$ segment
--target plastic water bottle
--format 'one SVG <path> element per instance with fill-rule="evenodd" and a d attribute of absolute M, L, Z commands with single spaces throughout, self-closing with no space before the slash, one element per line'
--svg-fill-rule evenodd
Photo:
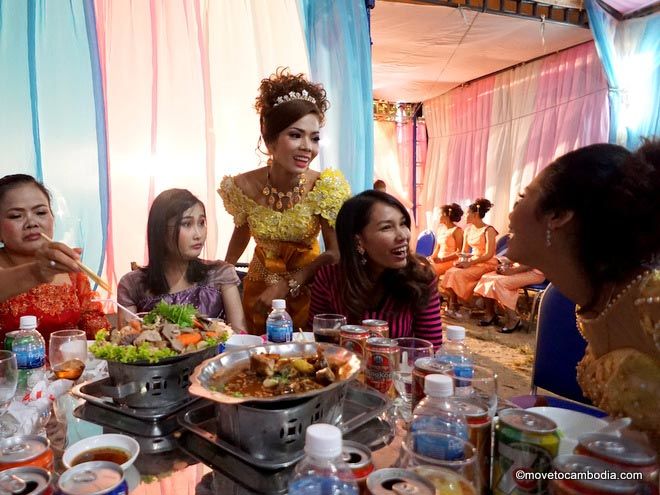
<path fill-rule="evenodd" d="M 445 327 L 445 335 L 446 339 L 436 357 L 440 363 L 452 365 L 455 377 L 473 378 L 473 360 L 471 354 L 465 341 L 465 328 L 460 326 L 449 325 Z M 461 383 L 458 379 L 455 387 L 467 386 L 468 382 Z M 455 394 L 461 395 L 458 389 Z"/>
<path fill-rule="evenodd" d="M 425 377 L 424 389 L 426 396 L 414 409 L 410 432 L 412 438 L 414 451 L 420 455 L 447 460 L 461 460 L 464 456 L 463 444 L 449 441 L 446 437 L 434 436 L 428 433 L 442 433 L 458 437 L 463 440 L 468 440 L 468 427 L 466 418 L 459 405 L 452 400 L 453 392 L 453 380 L 449 376 L 437 374 L 430 374 Z"/>
<path fill-rule="evenodd" d="M 283 299 L 274 299 L 272 302 L 272 310 L 266 321 L 266 327 L 267 339 L 269 342 L 276 343 L 288 342 L 292 341 L 293 335 L 293 322 L 291 317 L 286 311 L 286 301 Z"/>
<path fill-rule="evenodd" d="M 45 358 L 45 342 L 42 336 L 37 329 L 37 317 L 31 316 L 21 316 L 20 321 L 19 331 L 14 340 L 12 346 L 12 351 L 16 355 L 17 365 L 19 372 L 19 377 L 17 389 L 17 396 L 21 397 L 31 390 L 31 389 L 44 374 Z"/>
<path fill-rule="evenodd" d="M 350 466 L 344 462 L 342 455 L 342 437 L 340 429 L 332 425 L 317 423 L 309 426 L 306 431 L 305 444 L 305 456 L 295 467 L 293 476 L 288 486 L 289 495 L 358 495 L 359 491 L 352 472 Z"/>

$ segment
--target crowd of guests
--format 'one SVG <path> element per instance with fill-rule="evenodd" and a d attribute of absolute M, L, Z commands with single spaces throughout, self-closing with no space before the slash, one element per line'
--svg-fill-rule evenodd
<path fill-rule="evenodd" d="M 340 313 L 352 324 L 367 318 L 388 320 L 392 337 L 417 336 L 441 345 L 442 331 L 439 289 L 446 295 L 449 316 L 455 316 L 475 295 L 484 298 L 484 325 L 495 322 L 497 305 L 503 307 L 506 331 L 512 331 L 520 324 L 515 309 L 518 287 L 548 279 L 578 305 L 579 328 L 590 345 L 577 375 L 586 395 L 611 414 L 632 416 L 636 426 L 658 439 L 660 420 L 655 412 L 660 406 L 660 271 L 658 267 L 659 143 L 649 142 L 634 154 L 616 145 L 591 145 L 556 159 L 528 186 L 510 216 L 509 263 L 498 263 L 496 248 L 497 230 L 483 221 L 493 205 L 486 199 L 477 199 L 467 209 L 467 227 L 458 227 L 464 213 L 458 204 L 443 205 L 436 250 L 429 259 L 416 255 L 411 248 L 411 216 L 400 202 L 382 190 L 368 190 L 352 197 L 346 179 L 336 170 L 313 171 L 308 166 L 319 152 L 319 138 L 328 104 L 323 86 L 283 70 L 262 81 L 256 105 L 260 118 L 263 151 L 268 157 L 268 165 L 222 180 L 218 191 L 235 224 L 224 261 L 199 259 L 208 233 L 204 204 L 187 190 L 173 189 L 162 192 L 152 203 L 147 223 L 148 264 L 124 274 L 118 285 L 118 302 L 135 312 L 148 311 L 159 301 L 193 304 L 208 316 L 224 318 L 237 330 L 262 335 L 272 300 L 285 298 L 296 327 L 306 327 L 318 313 Z M 31 176 L 16 174 L 0 178 L 0 335 L 17 328 L 20 315 L 35 314 L 44 335 L 61 328 L 78 327 L 92 335 L 109 324 L 78 264 L 80 251 L 42 236 L 53 237 L 54 220 L 48 190 Z M 242 286 L 234 267 L 252 238 L 257 244 Z M 625 242 L 612 242 L 612 227 L 626 228 Z M 319 234 L 326 250 L 319 250 Z"/>

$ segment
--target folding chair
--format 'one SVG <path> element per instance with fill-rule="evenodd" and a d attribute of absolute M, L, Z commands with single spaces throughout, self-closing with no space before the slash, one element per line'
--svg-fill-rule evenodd
<path fill-rule="evenodd" d="M 526 328 L 529 333 L 532 329 L 536 332 L 535 324 L 537 321 L 537 312 L 539 303 L 542 295 L 550 283 L 546 280 L 538 284 L 534 284 L 523 287 L 522 290 L 527 301 L 531 300 L 531 307 Z"/>
<path fill-rule="evenodd" d="M 417 239 L 416 249 L 416 253 L 422 256 L 431 256 L 433 253 L 435 248 L 436 240 L 435 234 L 430 230 L 426 230 L 421 232 Z"/>
<path fill-rule="evenodd" d="M 511 401 L 521 407 L 548 406 L 569 409 L 600 417 L 607 416 L 605 412 L 592 406 L 589 400 L 583 394 L 576 380 L 576 366 L 584 355 L 586 344 L 576 327 L 575 305 L 550 284 L 543 293 L 539 306 L 535 356 L 530 395 L 513 397 Z M 537 394 L 537 388 L 542 388 L 562 398 Z"/>

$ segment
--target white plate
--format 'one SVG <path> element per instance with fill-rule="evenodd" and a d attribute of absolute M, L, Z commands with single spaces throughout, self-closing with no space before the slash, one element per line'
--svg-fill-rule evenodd
<path fill-rule="evenodd" d="M 577 444 L 578 437 L 586 433 L 592 433 L 600 430 L 608 424 L 605 420 L 583 413 L 566 409 L 554 407 L 532 407 L 525 410 L 527 411 L 537 413 L 549 418 L 556 423 L 560 434 L 559 454 L 572 454 L 574 448 Z"/>
<path fill-rule="evenodd" d="M 125 463 L 121 464 L 121 468 L 125 471 L 132 466 L 138 455 L 140 450 L 138 442 L 132 438 L 121 434 L 103 434 L 82 439 L 66 449 L 62 459 L 64 465 L 68 468 L 72 467 L 71 463 L 76 457 L 85 451 L 101 448 L 115 448 L 127 451 L 131 456 Z"/>

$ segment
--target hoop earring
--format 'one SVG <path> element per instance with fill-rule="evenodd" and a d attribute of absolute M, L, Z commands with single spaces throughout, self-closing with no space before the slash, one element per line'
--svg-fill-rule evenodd
<path fill-rule="evenodd" d="M 545 243 L 548 248 L 552 246 L 552 238 L 551 240 L 552 233 L 549 227 L 547 227 L 546 232 L 546 236 Z"/>

